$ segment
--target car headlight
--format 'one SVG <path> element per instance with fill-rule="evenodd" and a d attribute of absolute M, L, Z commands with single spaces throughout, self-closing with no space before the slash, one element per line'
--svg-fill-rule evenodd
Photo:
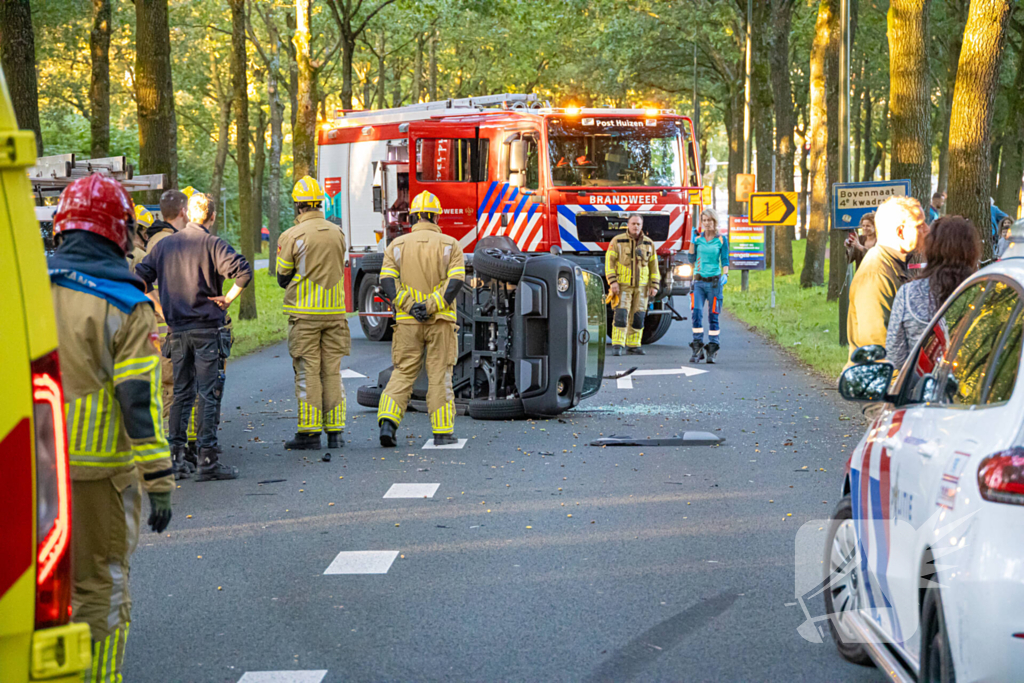
<path fill-rule="evenodd" d="M 693 268 L 691 264 L 684 263 L 675 266 L 673 270 L 673 275 L 674 279 L 681 280 L 689 279 L 692 276 Z"/>
<path fill-rule="evenodd" d="M 560 276 L 557 280 L 557 290 L 562 293 L 567 292 L 570 286 L 570 283 L 568 278 L 564 276 Z"/>

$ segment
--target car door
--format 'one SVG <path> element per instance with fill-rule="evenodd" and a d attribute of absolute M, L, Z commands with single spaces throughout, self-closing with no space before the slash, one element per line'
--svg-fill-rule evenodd
<path fill-rule="evenodd" d="M 476 220 L 480 182 L 480 166 L 486 166 L 486 145 L 481 147 L 475 123 L 424 121 L 410 124 L 410 147 L 414 162 L 409 174 L 410 196 L 414 197 L 422 191 L 429 191 L 437 196 L 442 206 L 442 213 L 437 220 L 444 233 L 458 239 L 464 248 L 477 240 Z"/>

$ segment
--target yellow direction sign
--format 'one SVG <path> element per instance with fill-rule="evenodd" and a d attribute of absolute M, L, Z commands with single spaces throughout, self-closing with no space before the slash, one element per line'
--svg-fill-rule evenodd
<path fill-rule="evenodd" d="M 756 192 L 750 194 L 749 217 L 749 224 L 765 226 L 771 225 L 786 226 L 795 226 L 797 221 L 797 213 L 796 209 L 798 201 L 796 192 Z"/>
<path fill-rule="evenodd" d="M 755 191 L 756 178 L 755 174 L 748 174 L 738 173 L 735 177 L 735 198 L 737 202 L 745 202 L 749 201 L 749 196 Z"/>

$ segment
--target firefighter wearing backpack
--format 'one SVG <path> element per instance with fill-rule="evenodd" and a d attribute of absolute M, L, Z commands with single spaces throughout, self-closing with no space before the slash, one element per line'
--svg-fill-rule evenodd
<path fill-rule="evenodd" d="M 436 222 L 442 211 L 438 198 L 429 192 L 421 192 L 412 201 L 409 214 L 415 223 L 410 233 L 400 236 L 390 243 L 385 251 L 380 283 L 394 307 L 396 323 L 392 345 L 393 373 L 381 396 L 378 409 L 381 446 L 392 447 L 396 444 L 396 430 L 401 421 L 416 379 L 425 361 L 429 385 L 427 399 L 435 445 L 457 443 L 453 433 L 455 408 L 452 375 L 457 356 L 456 317 L 454 302 L 464 283 L 465 271 L 464 255 L 458 241 L 442 233 Z"/>
<path fill-rule="evenodd" d="M 660 274 L 655 246 L 652 240 L 643 233 L 643 218 L 638 214 L 630 214 L 627 223 L 627 232 L 616 236 L 610 243 L 606 253 L 605 269 L 614 310 L 612 335 L 613 355 L 621 356 L 625 347 L 630 355 L 645 355 L 641 343 L 649 297 L 656 296 L 660 283 Z"/>
<path fill-rule="evenodd" d="M 74 621 L 88 623 L 91 629 L 93 665 L 88 681 L 118 681 L 130 624 L 129 559 L 138 542 L 142 490 L 149 495 L 151 513 L 147 522 L 153 531 L 162 532 L 170 522 L 174 478 L 168 443 L 161 422 L 160 367 L 154 306 L 144 293 L 144 283 L 130 271 L 125 257 L 130 247 L 129 224 L 133 211 L 132 200 L 117 181 L 96 174 L 74 181 L 62 192 L 53 224 L 57 250 L 48 262 L 57 326 L 67 421 L 68 450 L 72 484 L 72 601 Z"/>
<path fill-rule="evenodd" d="M 317 181 L 308 175 L 297 181 L 292 193 L 296 214 L 296 223 L 279 237 L 276 267 L 279 286 L 286 289 L 283 308 L 289 319 L 288 345 L 293 364 L 298 410 L 298 427 L 294 439 L 285 443 L 285 449 L 308 450 L 320 448 L 320 431 L 327 431 L 328 448 L 343 447 L 342 435 L 346 419 L 346 402 L 341 376 L 341 360 L 352 350 L 345 308 L 344 266 L 346 249 L 344 236 L 340 227 L 324 218 L 322 207 L 325 196 Z"/>

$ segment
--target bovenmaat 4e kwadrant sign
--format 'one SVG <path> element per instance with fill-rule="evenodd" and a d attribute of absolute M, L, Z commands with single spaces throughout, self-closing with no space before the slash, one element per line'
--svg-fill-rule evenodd
<path fill-rule="evenodd" d="M 864 215 L 874 212 L 884 201 L 894 196 L 909 196 L 911 189 L 910 180 L 890 180 L 849 183 L 833 183 L 832 208 L 832 228 L 839 230 L 854 230 L 858 228 L 861 219 Z"/>

